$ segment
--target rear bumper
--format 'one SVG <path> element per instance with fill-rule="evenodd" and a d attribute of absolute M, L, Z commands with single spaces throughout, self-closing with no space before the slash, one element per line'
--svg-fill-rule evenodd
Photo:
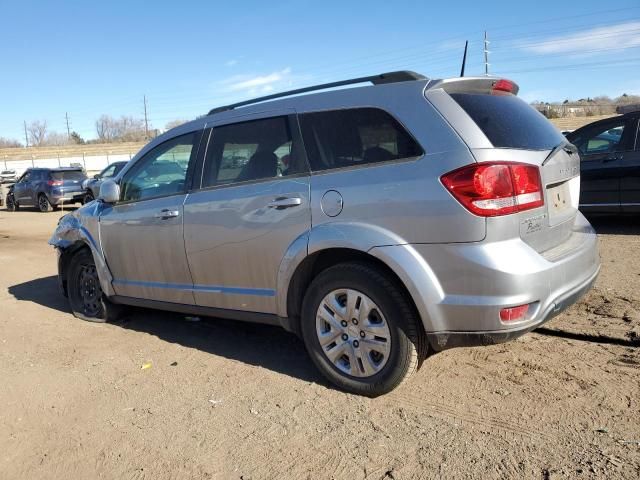
<path fill-rule="evenodd" d="M 510 340 L 539 326 L 573 303 L 590 288 L 598 274 L 600 266 L 596 233 L 584 217 L 577 214 L 570 237 L 564 243 L 540 254 L 519 238 L 493 242 L 446 244 L 401 245 L 375 248 L 370 251 L 390 265 L 406 285 L 413 298 L 424 325 L 424 329 L 437 350 L 463 345 L 482 345 Z M 505 322 L 500 319 L 500 309 L 529 304 L 529 310 L 523 320 Z"/>
<path fill-rule="evenodd" d="M 483 346 L 504 343 L 515 339 L 539 327 L 559 314 L 578 300 L 588 291 L 589 291 L 595 282 L 599 273 L 599 268 L 594 274 L 582 284 L 557 298 L 553 299 L 547 309 L 542 314 L 537 322 L 523 327 L 506 330 L 490 331 L 460 332 L 435 332 L 427 334 L 431 347 L 436 351 L 459 347 L 466 347 Z"/>
<path fill-rule="evenodd" d="M 47 197 L 52 205 L 58 205 L 64 203 L 72 203 L 81 202 L 84 196 L 84 192 L 80 191 L 76 191 L 72 192 L 66 192 L 62 194 L 51 194 Z"/>

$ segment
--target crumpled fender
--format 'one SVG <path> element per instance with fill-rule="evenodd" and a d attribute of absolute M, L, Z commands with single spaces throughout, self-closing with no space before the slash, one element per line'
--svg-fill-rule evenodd
<path fill-rule="evenodd" d="M 112 285 L 113 278 L 109 270 L 100 244 L 99 217 L 106 205 L 99 201 L 93 201 L 74 211 L 61 217 L 53 234 L 48 243 L 64 252 L 67 248 L 77 246 L 79 242 L 88 246 L 93 256 L 102 290 L 108 297 L 115 294 Z"/>

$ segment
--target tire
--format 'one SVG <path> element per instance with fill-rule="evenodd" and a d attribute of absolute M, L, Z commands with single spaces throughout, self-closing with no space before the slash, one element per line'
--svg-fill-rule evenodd
<path fill-rule="evenodd" d="M 17 202 L 15 200 L 14 195 L 11 193 L 7 195 L 6 200 L 6 209 L 11 212 L 14 212 L 19 210 L 19 206 Z"/>
<path fill-rule="evenodd" d="M 371 265 L 360 263 L 347 263 L 334 266 L 322 272 L 313 280 L 306 293 L 303 303 L 301 321 L 302 336 L 309 355 L 319 370 L 331 383 L 348 392 L 373 397 L 390 392 L 413 374 L 418 369 L 420 346 L 426 344 L 415 309 L 401 288 L 383 272 Z M 348 301 L 353 306 L 350 311 Z"/>
<path fill-rule="evenodd" d="M 109 301 L 103 293 L 101 289 L 93 256 L 88 249 L 81 249 L 70 260 L 67 276 L 67 290 L 69 302 L 73 315 L 83 320 L 102 323 L 117 321 L 123 313 L 123 307 Z"/>
<path fill-rule="evenodd" d="M 44 193 L 42 193 L 38 195 L 38 207 L 39 211 L 44 213 L 53 211 L 53 207 Z"/>
<path fill-rule="evenodd" d="M 85 195 L 83 199 L 83 204 L 86 204 L 94 200 L 95 198 L 93 194 L 90 190 L 88 190 Z"/>

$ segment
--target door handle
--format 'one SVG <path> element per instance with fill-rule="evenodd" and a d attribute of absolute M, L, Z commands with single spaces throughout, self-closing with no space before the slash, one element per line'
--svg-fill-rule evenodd
<path fill-rule="evenodd" d="M 299 197 L 279 197 L 274 200 L 268 204 L 269 208 L 281 209 L 288 208 L 301 205 L 303 200 Z"/>
<path fill-rule="evenodd" d="M 181 213 L 177 210 L 164 209 L 154 215 L 155 218 L 163 219 L 164 220 L 166 219 L 178 217 Z"/>
<path fill-rule="evenodd" d="M 604 159 L 604 162 L 608 162 L 622 160 L 623 157 L 622 154 L 617 153 L 613 153 L 609 155 Z"/>

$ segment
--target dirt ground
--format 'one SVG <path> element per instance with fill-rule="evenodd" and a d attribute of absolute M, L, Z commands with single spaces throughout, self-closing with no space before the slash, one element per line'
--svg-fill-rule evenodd
<path fill-rule="evenodd" d="M 188 478 L 253 479 L 312 478 L 361 479 L 464 478 L 640 478 L 640 221 L 636 219 L 593 220 L 599 232 L 603 268 L 595 289 L 580 303 L 539 330 L 513 342 L 492 347 L 452 350 L 432 356 L 410 381 L 392 393 L 374 400 L 350 395 L 332 389 L 314 369 L 299 340 L 278 328 L 211 319 L 193 322 L 174 314 L 138 310 L 119 324 L 93 324 L 74 319 L 56 286 L 55 253 L 46 243 L 60 215 L 24 211 L 12 214 L 0 209 L 0 479 L 76 478 L 177 479 Z"/>

